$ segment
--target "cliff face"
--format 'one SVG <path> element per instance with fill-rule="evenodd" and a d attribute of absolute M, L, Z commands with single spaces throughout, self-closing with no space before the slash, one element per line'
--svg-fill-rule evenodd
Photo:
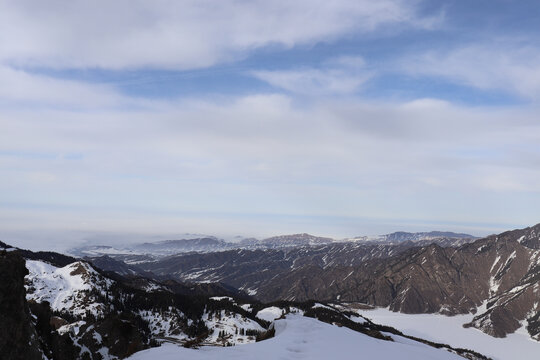
<path fill-rule="evenodd" d="M 39 340 L 33 324 L 28 305 L 25 298 L 24 278 L 28 271 L 25 266 L 25 260 L 18 255 L 3 251 L 0 254 L 0 352 L 2 359 L 26 359 L 31 360 L 36 359 L 42 359 L 42 355 L 39 344 Z"/>

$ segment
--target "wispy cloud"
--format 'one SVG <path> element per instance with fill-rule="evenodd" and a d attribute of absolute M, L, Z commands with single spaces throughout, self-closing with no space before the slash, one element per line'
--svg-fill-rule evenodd
<path fill-rule="evenodd" d="M 291 70 L 283 70 L 267 71 L 261 70 L 251 72 L 253 76 L 274 86 L 294 93 L 314 95 L 338 94 L 339 95 L 355 93 L 373 75 L 371 71 L 366 69 L 364 60 L 360 57 L 340 57 L 329 61 L 320 68 L 303 68 Z"/>

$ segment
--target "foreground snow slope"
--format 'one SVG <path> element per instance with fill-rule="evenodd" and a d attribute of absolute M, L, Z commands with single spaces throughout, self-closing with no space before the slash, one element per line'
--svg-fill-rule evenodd
<path fill-rule="evenodd" d="M 311 318 L 304 317 L 299 315 L 288 315 L 286 319 L 275 321 L 276 334 L 274 338 L 253 344 L 231 347 L 204 347 L 200 349 L 188 349 L 170 344 L 136 353 L 128 359 L 135 360 L 159 359 L 164 360 L 183 359 L 200 360 L 211 359 L 230 360 L 298 359 L 323 360 L 335 358 L 342 359 L 382 359 L 419 360 L 423 359 L 438 360 L 455 360 L 463 358 L 443 350 L 437 349 L 399 337 L 395 337 L 395 342 L 379 340 L 351 330 L 347 328 L 330 325 Z"/>
<path fill-rule="evenodd" d="M 524 327 L 504 338 L 496 338 L 488 335 L 474 328 L 463 328 L 463 324 L 471 322 L 473 315 L 460 315 L 451 317 L 434 314 L 406 314 L 393 312 L 386 309 L 380 309 L 359 311 L 362 315 L 377 323 L 391 326 L 407 334 L 436 342 L 448 344 L 452 346 L 471 349 L 496 360 L 538 360 L 540 356 L 540 342 L 531 339 Z"/>

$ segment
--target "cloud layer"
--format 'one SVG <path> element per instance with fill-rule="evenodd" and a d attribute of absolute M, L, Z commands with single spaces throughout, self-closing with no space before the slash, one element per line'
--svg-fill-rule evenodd
<path fill-rule="evenodd" d="M 500 36 L 487 40 L 474 32 L 456 33 L 444 9 L 431 11 L 442 16 L 427 16 L 427 3 L 420 1 L 226 1 L 23 2 L 8 1 L 0 3 L 0 138 L 0 238 L 37 239 L 45 228 L 52 239 L 59 230 L 80 235 L 95 231 L 153 234 L 202 233 L 261 235 L 308 231 L 331 236 L 351 236 L 401 230 L 459 230 L 479 234 L 537 222 L 540 189 L 539 52 L 533 34 Z M 496 93 L 505 101 L 486 103 L 474 98 Z M 137 93 L 129 84 L 142 87 Z"/>
<path fill-rule="evenodd" d="M 231 61 L 246 55 L 249 51 L 268 46 L 290 48 L 296 45 L 309 44 L 332 39 L 354 31 L 373 32 L 384 25 L 400 25 L 416 27 L 431 27 L 436 20 L 417 16 L 414 2 L 399 0 L 361 1 L 252 1 L 248 2 L 235 0 L 213 1 L 186 0 L 182 1 L 159 0 L 155 1 L 100 1 L 96 2 L 72 1 L 68 4 L 56 0 L 48 3 L 37 1 L 24 2 L 16 1 L 3 2 L 0 6 L 0 62 L 29 66 L 43 66 L 57 68 L 98 68 L 116 69 L 146 67 L 184 69 L 207 67 L 217 63 Z"/>
<path fill-rule="evenodd" d="M 530 208 L 535 200 L 527 195 L 540 192 L 539 150 L 540 128 L 533 110 L 472 109 L 437 100 L 424 99 L 405 103 L 383 103 L 336 99 L 301 105 L 288 96 L 272 94 L 230 98 L 225 101 L 191 99 L 157 103 L 138 111 L 110 109 L 108 104 L 91 113 L 48 109 L 37 112 L 20 110 L 4 111 L 1 116 L 0 153 L 1 181 L 5 211 L 14 206 L 35 214 L 43 210 L 47 219 L 52 210 L 79 214 L 75 228 L 112 227 L 110 218 L 129 215 L 138 218 L 147 213 L 146 227 L 154 229 L 166 218 L 170 220 L 167 231 L 181 224 L 191 231 L 200 231 L 201 217 L 239 216 L 236 222 L 210 221 L 209 230 L 232 232 L 231 223 L 250 229 L 250 216 L 302 216 L 438 220 L 467 222 L 472 211 L 478 221 L 524 222 L 524 213 L 508 214 L 507 207 Z M 329 226 L 326 231 L 340 233 L 337 227 Z M 14 222 L 1 224 L 8 230 Z M 117 226 L 127 226 L 125 221 L 118 221 Z M 280 226 L 269 225 L 279 232 Z M 527 221 L 535 221 L 533 213 Z"/>

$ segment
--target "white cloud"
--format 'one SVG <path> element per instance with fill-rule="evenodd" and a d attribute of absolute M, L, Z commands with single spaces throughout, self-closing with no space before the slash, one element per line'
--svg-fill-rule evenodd
<path fill-rule="evenodd" d="M 499 43 L 485 44 L 475 44 L 448 50 L 434 51 L 407 58 L 399 66 L 400 70 L 404 70 L 411 74 L 420 75 L 427 75 L 441 77 L 457 83 L 485 90 L 495 90 L 517 95 L 522 97 L 536 100 L 540 99 L 540 50 L 536 47 L 521 45 L 517 42 L 507 42 L 503 41 Z"/>
<path fill-rule="evenodd" d="M 148 67 L 182 69 L 199 68 L 240 57 L 254 49 L 270 45 L 289 47 L 329 40 L 353 32 L 371 32 L 386 25 L 403 25 L 417 27 L 431 27 L 436 19 L 419 17 L 415 9 L 416 1 L 391 0 L 285 1 L 195 0 L 173 1 L 164 0 L 150 1 L 137 0 L 105 1 L 66 1 L 55 0 L 46 2 L 38 1 L 4 1 L 0 3 L 0 62 L 26 66 L 40 66 L 58 68 L 87 68 L 95 67 L 113 69 Z"/>
<path fill-rule="evenodd" d="M 253 76 L 272 85 L 295 93 L 315 95 L 336 94 L 340 95 L 354 93 L 373 75 L 372 72 L 366 69 L 364 60 L 360 57 L 342 57 L 331 60 L 326 64 L 323 69 L 311 68 L 307 68 L 291 70 L 285 70 L 265 71 L 263 70 L 251 72 Z"/>

